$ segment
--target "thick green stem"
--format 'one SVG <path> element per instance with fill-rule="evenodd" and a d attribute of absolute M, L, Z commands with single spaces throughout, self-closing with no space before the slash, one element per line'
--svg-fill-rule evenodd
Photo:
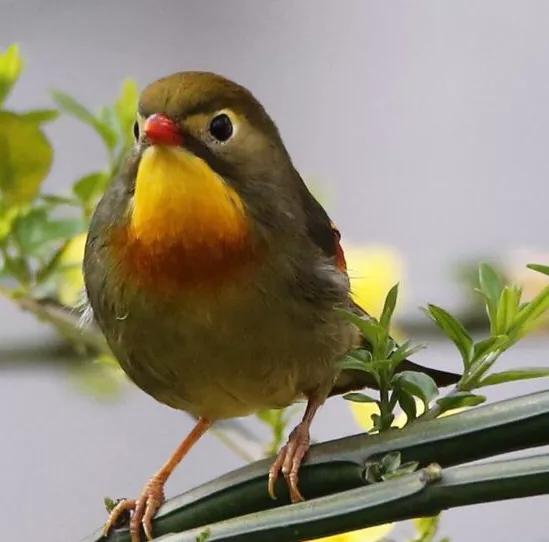
<path fill-rule="evenodd" d="M 417 461 L 423 466 L 436 462 L 444 468 L 517 450 L 549 444 L 549 390 L 476 408 L 455 415 L 411 425 L 403 430 L 391 430 L 378 435 L 357 435 L 313 446 L 302 469 L 300 482 L 303 494 L 310 499 L 365 486 L 364 467 L 366 462 L 378 460 L 388 453 L 397 451 L 401 453 L 402 462 Z M 229 473 L 169 501 L 162 507 L 154 525 L 157 535 L 179 532 L 287 504 L 287 493 L 283 480 L 276 488 L 279 499 L 272 502 L 267 493 L 267 474 L 271 460 L 264 460 Z M 110 536 L 109 541 L 129 542 L 128 530 L 120 530 Z M 404 511 L 399 506 L 391 508 L 394 520 Z M 99 532 L 89 538 L 87 542 L 98 542 L 101 538 Z M 296 538 L 274 538 L 270 540 L 296 540 Z M 377 484 L 383 488 L 385 482 Z"/>

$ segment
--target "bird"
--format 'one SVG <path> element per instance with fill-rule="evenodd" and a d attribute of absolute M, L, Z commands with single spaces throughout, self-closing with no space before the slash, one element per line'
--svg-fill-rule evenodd
<path fill-rule="evenodd" d="M 105 534 L 129 513 L 132 542 L 140 541 L 142 528 L 148 541 L 153 538 L 152 519 L 164 500 L 164 485 L 175 467 L 215 421 L 249 415 L 262 409 L 281 408 L 302 400 L 306 401 L 305 413 L 272 463 L 265 489 L 274 497 L 275 482 L 282 472 L 293 503 L 302 500 L 298 471 L 310 445 L 310 425 L 318 409 L 329 396 L 374 384 L 363 371 L 341 371 L 341 358 L 364 341 L 355 325 L 341 315 L 341 308 L 369 317 L 353 300 L 339 232 L 319 202 L 312 195 L 293 164 L 276 125 L 259 101 L 244 87 L 212 72 L 178 72 L 153 82 L 141 92 L 134 130 L 135 144 L 122 171 L 105 192 L 94 212 L 87 237 L 83 267 L 87 297 L 96 321 L 123 370 L 136 385 L 163 404 L 187 412 L 197 420 L 195 426 L 164 465 L 150 479 L 137 499 L 123 499 L 111 512 L 104 529 Z M 441 386 L 458 380 L 453 373 L 425 368 L 406 360 L 398 369 L 424 370 Z"/>

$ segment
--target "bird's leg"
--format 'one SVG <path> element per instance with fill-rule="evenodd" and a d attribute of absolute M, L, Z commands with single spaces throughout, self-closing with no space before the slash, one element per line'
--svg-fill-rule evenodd
<path fill-rule="evenodd" d="M 153 539 L 152 520 L 155 514 L 165 500 L 164 493 L 164 485 L 170 475 L 186 454 L 207 430 L 213 422 L 200 417 L 195 426 L 189 434 L 180 444 L 174 453 L 155 475 L 148 482 L 137 500 L 125 499 L 118 503 L 111 512 L 105 525 L 103 533 L 105 537 L 117 523 L 122 514 L 134 510 L 130 522 L 131 542 L 140 542 L 140 530 L 142 525 L 148 541 Z"/>
<path fill-rule="evenodd" d="M 276 482 L 281 471 L 287 483 L 291 500 L 293 503 L 305 500 L 299 490 L 299 469 L 303 459 L 309 449 L 310 443 L 310 426 L 316 412 L 324 401 L 317 398 L 310 398 L 307 404 L 306 410 L 301 422 L 297 425 L 289 435 L 287 444 L 281 448 L 276 458 L 269 471 L 268 488 L 270 496 L 274 499 L 276 498 L 275 489 Z"/>

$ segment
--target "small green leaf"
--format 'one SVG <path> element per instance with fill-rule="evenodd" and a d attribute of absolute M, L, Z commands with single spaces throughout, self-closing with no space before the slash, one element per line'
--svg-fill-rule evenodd
<path fill-rule="evenodd" d="M 58 195 L 54 194 L 46 194 L 42 193 L 39 197 L 40 200 L 49 207 L 55 207 L 61 205 L 75 206 L 79 206 L 79 202 L 77 200 L 63 196 Z"/>
<path fill-rule="evenodd" d="M 196 542 L 207 542 L 208 540 L 211 536 L 211 532 L 209 528 L 207 528 L 199 534 L 196 538 Z"/>
<path fill-rule="evenodd" d="M 464 391 L 460 391 L 447 396 L 439 398 L 436 402 L 439 406 L 441 410 L 441 413 L 451 410 L 467 407 L 472 407 L 485 402 L 486 398 L 484 396 Z"/>
<path fill-rule="evenodd" d="M 424 349 L 426 347 L 423 345 L 418 345 L 412 346 L 411 341 L 406 341 L 395 350 L 391 353 L 389 357 L 392 363 L 392 369 L 393 371 L 397 368 L 400 363 L 413 355 L 419 351 Z"/>
<path fill-rule="evenodd" d="M 24 257 L 18 256 L 13 257 L 5 255 L 3 259 L 4 259 L 4 267 L 6 272 L 16 278 L 20 281 L 24 283 L 30 281 L 31 275 L 28 263 Z"/>
<path fill-rule="evenodd" d="M 427 308 L 427 313 L 450 339 L 454 342 L 461 354 L 465 368 L 469 368 L 473 355 L 473 340 L 462 324 L 458 320 L 445 310 L 433 304 L 429 304 Z"/>
<path fill-rule="evenodd" d="M 343 395 L 343 399 L 354 402 L 363 403 L 377 403 L 377 399 L 363 393 L 356 392 L 346 393 L 348 394 Z"/>
<path fill-rule="evenodd" d="M 549 376 L 549 368 L 541 367 L 534 367 L 530 368 L 516 369 L 490 374 L 479 382 L 478 387 L 482 387 L 521 380 L 540 378 Z"/>
<path fill-rule="evenodd" d="M 59 115 L 59 111 L 52 109 L 39 109 L 37 110 L 33 110 L 22 113 L 20 115 L 23 119 L 33 123 L 40 124 L 49 122 L 53 121 L 57 119 Z"/>
<path fill-rule="evenodd" d="M 407 417 L 407 424 L 414 420 L 417 416 L 417 408 L 416 401 L 412 395 L 403 389 L 396 390 L 398 398 L 398 402 L 401 408 Z"/>
<path fill-rule="evenodd" d="M 519 310 L 520 302 L 522 291 L 520 287 L 512 285 L 514 286 L 505 286 L 502 290 L 497 306 L 496 312 L 495 333 L 499 335 L 506 334 L 508 330 L 511 326 Z"/>
<path fill-rule="evenodd" d="M 104 191 L 109 180 L 108 174 L 104 172 L 94 172 L 79 179 L 73 186 L 73 193 L 81 200 L 83 204 L 87 206 L 95 202 L 95 201 Z"/>
<path fill-rule="evenodd" d="M 433 399 L 438 395 L 438 389 L 435 382 L 431 377 L 424 373 L 413 371 L 403 371 L 393 376 L 392 385 L 418 398 L 424 403 L 426 410 L 430 402 Z"/>
<path fill-rule="evenodd" d="M 536 295 L 532 300 L 524 305 L 519 311 L 508 334 L 516 338 L 523 336 L 531 330 L 536 322 L 549 308 L 549 286 L 546 286 L 543 290 Z"/>
<path fill-rule="evenodd" d="M 548 265 L 536 264 L 528 264 L 527 266 L 528 268 L 541 273 L 549 276 L 549 267 Z"/>
<path fill-rule="evenodd" d="M 3 111 L 0 114 L 0 191 L 7 206 L 28 204 L 37 196 L 42 182 L 49 172 L 53 158 L 53 151 L 50 144 L 36 123 L 31 122 L 16 114 Z"/>
<path fill-rule="evenodd" d="M 67 94 L 60 91 L 53 91 L 52 95 L 54 100 L 60 109 L 73 116 L 93 128 L 103 141 L 108 150 L 111 151 L 116 147 L 117 140 L 117 136 L 108 123 L 97 117 L 82 104 Z"/>
<path fill-rule="evenodd" d="M 1 106 L 9 94 L 18 79 L 23 67 L 23 61 L 19 51 L 18 45 L 14 44 L 7 48 L 7 49 L 4 53 L 0 53 L 0 106 Z"/>
<path fill-rule="evenodd" d="M 387 473 L 382 474 L 382 480 L 388 480 L 397 478 L 405 475 L 410 474 L 416 471 L 420 463 L 415 461 L 411 461 L 401 465 L 397 470 Z"/>
<path fill-rule="evenodd" d="M 391 319 L 395 309 L 398 296 L 399 285 L 395 284 L 389 291 L 386 297 L 379 323 L 383 328 L 388 329 L 390 325 Z"/>
<path fill-rule="evenodd" d="M 14 229 L 14 233 L 23 251 L 28 254 L 34 254 L 41 252 L 45 249 L 45 244 L 53 241 L 66 240 L 84 231 L 85 225 L 81 219 L 71 219 L 51 220 L 45 208 L 36 208 L 17 219 Z"/>
<path fill-rule="evenodd" d="M 495 323 L 497 306 L 503 288 L 503 284 L 500 276 L 490 264 L 482 263 L 479 268 L 479 281 L 480 291 L 484 296 L 486 301 L 489 318 L 491 323 Z"/>
<path fill-rule="evenodd" d="M 114 106 L 114 110 L 116 114 L 122 135 L 126 146 L 133 144 L 133 125 L 136 120 L 138 96 L 138 90 L 136 82 L 131 79 L 126 79 L 123 83 L 120 95 L 116 101 Z"/>
<path fill-rule="evenodd" d="M 339 362 L 339 366 L 340 370 L 356 370 L 368 373 L 373 375 L 377 382 L 378 380 L 378 376 L 376 371 L 371 365 L 364 362 L 356 358 L 351 355 L 347 355 Z"/>
<path fill-rule="evenodd" d="M 375 319 L 367 316 L 359 316 L 356 314 L 347 310 L 339 309 L 338 312 L 354 324 L 359 330 L 362 335 L 373 348 L 376 348 L 382 341 L 386 332 Z"/>
<path fill-rule="evenodd" d="M 501 348 L 506 346 L 509 341 L 509 337 L 506 335 L 499 335 L 494 337 L 493 337 L 480 341 L 474 345 L 474 350 L 473 359 L 475 362 L 487 356 L 488 355 L 497 351 Z"/>
<path fill-rule="evenodd" d="M 436 516 L 420 518 L 413 520 L 418 536 L 412 542 L 433 542 L 434 538 L 437 533 L 439 525 L 440 519 L 438 515 Z"/>
<path fill-rule="evenodd" d="M 391 473 L 395 471 L 400 467 L 401 463 L 401 456 L 400 452 L 390 452 L 383 456 L 381 460 L 381 465 L 384 473 Z"/>

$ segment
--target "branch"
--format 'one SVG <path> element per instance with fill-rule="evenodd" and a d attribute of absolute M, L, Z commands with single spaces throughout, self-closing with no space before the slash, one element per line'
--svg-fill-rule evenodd
<path fill-rule="evenodd" d="M 287 542 L 321 537 L 401 520 L 435 515 L 445 509 L 461 506 L 549 493 L 549 454 L 531 457 L 470 466 L 462 466 L 441 470 L 434 465 L 416 473 L 392 480 L 350 490 L 311 501 L 232 519 L 209 525 L 207 541 Z M 161 538 L 163 542 L 195 542 L 198 536 L 207 530 L 203 527 Z"/>
<path fill-rule="evenodd" d="M 509 452 L 549 444 L 549 391 L 536 393 L 476 408 L 448 417 L 416 424 L 401 430 L 392 430 L 380 435 L 357 435 L 313 446 L 301 471 L 301 487 L 304 494 L 310 499 L 362 487 L 361 491 L 382 491 L 390 483 L 384 482 L 365 488 L 364 469 L 366 461 L 376 460 L 393 451 L 401 452 L 402 462 L 417 461 L 423 466 L 435 463 L 444 468 Z M 277 487 L 279 499 L 272 502 L 267 493 L 267 472 L 271 462 L 267 459 L 232 472 L 170 500 L 161 509 L 154 523 L 155 534 L 176 533 L 286 504 L 288 500 L 285 484 L 281 482 Z M 128 531 L 123 529 L 110 534 L 109 541 L 124 542 L 129 541 Z M 308 510 L 307 505 L 316 511 L 316 504 L 324 501 L 315 500 L 303 505 L 293 505 L 285 510 Z M 390 507 L 393 520 L 405 513 L 406 508 Z M 98 542 L 102 539 L 99 531 L 88 538 L 86 542 Z M 296 540 L 295 536 L 291 538 L 274 538 L 281 541 Z M 359 526 L 371 525 L 364 515 L 364 520 Z M 344 494 L 329 497 L 335 499 L 344 498 Z M 533 490 L 519 496 L 537 494 Z M 421 515 L 417 508 L 413 508 L 415 515 Z M 490 500 L 484 492 L 481 499 Z M 441 501 L 440 508 L 447 506 Z M 549 487 L 544 481 L 547 493 Z"/>

